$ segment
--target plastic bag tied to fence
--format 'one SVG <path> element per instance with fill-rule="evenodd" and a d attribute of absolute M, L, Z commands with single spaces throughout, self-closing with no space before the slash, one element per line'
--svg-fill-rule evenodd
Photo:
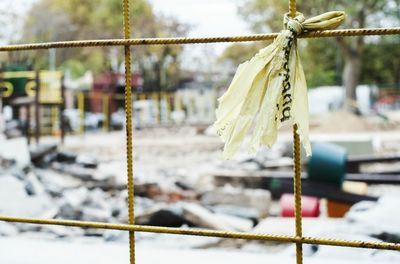
<path fill-rule="evenodd" d="M 223 157 L 228 160 L 235 154 L 248 132 L 252 129 L 252 133 L 248 149 L 251 154 L 255 154 L 262 145 L 270 147 L 276 142 L 278 130 L 284 122 L 290 121 L 297 125 L 302 144 L 308 156 L 312 154 L 309 136 L 308 103 L 306 82 L 297 47 L 297 36 L 304 32 L 338 28 L 345 18 L 345 12 L 333 11 L 306 20 L 302 14 L 297 12 L 296 17 L 292 18 L 287 13 L 284 18 L 285 31 L 283 29 L 272 44 L 262 49 L 251 59 L 243 63 L 239 66 L 233 79 L 226 93 L 218 99 L 219 103 L 216 113 L 217 120 L 214 124 L 214 128 L 225 143 Z"/>

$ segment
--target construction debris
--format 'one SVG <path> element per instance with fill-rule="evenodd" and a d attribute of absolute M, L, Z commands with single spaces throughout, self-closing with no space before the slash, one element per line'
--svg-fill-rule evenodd
<path fill-rule="evenodd" d="M 254 209 L 257 213 L 257 218 L 259 219 L 267 217 L 269 211 L 271 200 L 271 195 L 269 191 L 260 189 L 256 189 L 252 190 L 248 189 L 242 189 L 226 187 L 227 188 L 218 188 L 214 190 L 208 191 L 203 194 L 201 200 L 203 204 L 213 206 L 234 206 L 238 208 L 246 208 L 249 210 Z"/>
<path fill-rule="evenodd" d="M 221 143 L 212 136 L 200 134 L 202 130 L 186 128 L 182 131 L 148 130 L 137 131 L 134 149 L 135 201 L 135 224 L 178 228 L 185 227 L 219 230 L 276 234 L 281 231 L 286 235 L 294 235 L 294 213 L 293 196 L 292 161 L 283 143 L 272 150 L 261 151 L 255 158 L 243 153 L 234 160 L 224 161 L 219 158 Z M 128 223 L 126 179 L 126 165 L 121 134 L 114 134 L 112 140 L 120 143 L 110 146 L 107 141 L 94 135 L 82 143 L 82 139 L 72 139 L 67 147 L 46 143 L 28 148 L 27 143 L 13 138 L 9 146 L 0 152 L 0 214 L 4 215 L 116 223 Z M 346 229 L 353 230 L 348 234 L 378 241 L 399 241 L 399 231 L 393 226 L 397 218 L 393 217 L 393 224 L 381 224 L 377 229 L 370 228 L 377 222 L 385 223 L 385 218 L 398 202 L 393 198 L 378 199 L 387 191 L 372 187 L 368 177 L 380 180 L 392 176 L 375 170 L 376 174 L 366 174 L 360 162 L 372 163 L 367 156 L 350 159 L 354 169 L 351 173 L 346 173 L 343 186 L 322 181 L 309 180 L 307 172 L 303 172 L 303 195 L 311 195 L 317 198 L 303 197 L 303 216 L 313 216 L 303 219 L 304 233 L 313 236 L 335 233 L 342 234 Z M 75 228 L 60 226 L 43 226 L 12 223 L 0 223 L 0 236 L 41 237 L 48 239 L 98 239 L 105 243 L 128 240 L 127 233 L 109 230 Z M 248 251 L 284 252 L 291 249 L 290 245 L 279 243 L 254 243 L 234 242 L 219 238 L 200 238 L 184 237 L 176 240 L 176 244 L 182 243 L 189 247 L 240 247 Z M 171 243 L 170 239 L 158 234 L 137 233 L 137 243 Z M 346 210 L 341 213 L 341 218 L 329 218 L 332 207 L 337 214 L 338 208 L 337 203 L 345 204 Z M 346 188 L 348 179 L 355 179 L 357 175 L 361 192 Z M 397 157 L 394 153 L 388 159 L 373 160 L 382 166 L 390 162 L 397 162 Z M 324 247 L 317 247 L 317 254 L 305 246 L 305 253 L 311 256 L 328 252 Z M 23 159 L 7 149 L 14 147 L 19 144 Z M 177 140 L 175 133 L 183 139 Z M 304 169 L 308 165 L 304 159 Z"/>

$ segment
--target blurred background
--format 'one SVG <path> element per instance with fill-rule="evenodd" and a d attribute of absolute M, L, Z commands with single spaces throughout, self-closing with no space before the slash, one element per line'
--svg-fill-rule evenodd
<path fill-rule="evenodd" d="M 249 59 L 270 41 L 253 42 L 132 47 L 133 143 L 135 190 L 135 223 L 142 225 L 200 228 L 294 236 L 292 142 L 291 125 L 284 126 L 274 147 L 262 149 L 254 156 L 247 154 L 245 143 L 233 160 L 222 160 L 223 145 L 213 129 L 217 100 L 227 89 L 239 64 Z M 124 223 L 127 219 L 124 56 L 122 47 L 88 47 L 0 53 L 0 215 Z M 303 155 L 303 233 L 307 236 L 369 241 L 400 242 L 400 187 L 400 36 L 389 36 L 307 39 L 299 39 L 299 49 L 309 88 L 310 128 L 314 155 L 309 158 Z M 288 7 L 286 0 L 135 0 L 131 2 L 131 38 L 227 36 L 281 31 L 282 18 Z M 1 0 L 0 5 L 0 45 L 75 40 L 123 38 L 122 0 Z M 51 263 L 56 257 L 59 263 L 91 263 L 128 263 L 128 232 L 53 226 L 42 226 L 0 222 L 0 263 Z M 136 233 L 137 257 L 139 263 L 158 263 L 168 258 L 177 263 L 198 263 L 206 261 L 240 263 L 244 261 L 280 263 L 295 262 L 294 244 L 143 233 Z M 334 10 L 344 10 L 347 16 L 344 28 L 395 27 L 400 25 L 400 0 L 343 1 L 339 0 L 310 0 L 298 2 L 298 9 L 308 17 Z M 393 263 L 400 260 L 400 252 L 378 250 L 304 245 L 305 262 L 310 263 L 373 263 Z"/>

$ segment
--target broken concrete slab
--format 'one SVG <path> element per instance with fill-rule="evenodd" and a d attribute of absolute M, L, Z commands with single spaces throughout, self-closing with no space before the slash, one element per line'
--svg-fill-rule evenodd
<path fill-rule="evenodd" d="M 184 218 L 188 221 L 194 224 L 195 226 L 200 227 L 218 230 L 229 230 L 228 226 L 224 225 L 217 216 L 210 211 L 203 207 L 197 204 L 191 203 L 184 203 L 182 204 L 183 214 Z"/>
<path fill-rule="evenodd" d="M 81 188 L 76 189 L 66 190 L 63 194 L 63 201 L 70 204 L 74 207 L 77 208 L 81 207 L 85 201 L 88 197 L 89 193 L 89 190 L 83 186 L 79 187 Z"/>
<path fill-rule="evenodd" d="M 42 183 L 46 191 L 55 197 L 61 197 L 64 190 L 72 189 L 80 187 L 82 185 L 82 181 L 68 174 L 64 174 L 51 170 L 46 169 L 46 170 L 39 169 L 35 169 L 35 172 Z"/>
<path fill-rule="evenodd" d="M 83 213 L 82 212 L 81 208 L 78 208 L 73 206 L 69 203 L 62 203 L 59 207 L 59 211 L 57 215 L 59 218 L 66 219 L 70 219 L 74 220 L 81 219 Z"/>
<path fill-rule="evenodd" d="M 11 170 L 16 165 L 16 161 L 14 159 L 10 159 L 0 156 L 0 173 L 3 174 L 7 171 Z"/>
<path fill-rule="evenodd" d="M 249 231 L 252 227 L 254 223 L 250 220 L 246 219 L 227 215 L 220 214 L 216 214 L 210 211 L 198 204 L 192 203 L 181 203 L 184 218 L 195 226 L 205 228 L 220 230 Z"/>
<path fill-rule="evenodd" d="M 53 162 L 51 166 L 53 169 L 59 172 L 63 173 L 68 174 L 77 178 L 84 181 L 88 181 L 93 180 L 94 169 L 84 168 L 77 164 L 66 164 L 57 162 Z"/>
<path fill-rule="evenodd" d="M 92 175 L 93 179 L 99 181 L 108 181 L 112 183 L 116 188 L 123 187 L 127 188 L 126 187 L 127 176 L 126 175 L 126 162 L 124 161 L 115 161 L 111 162 L 103 162 L 99 164 L 98 164 L 97 168 Z"/>
<path fill-rule="evenodd" d="M 354 224 L 354 226 L 360 233 L 365 234 L 373 235 L 377 237 L 381 235 L 388 237 L 388 233 L 392 236 L 391 240 L 395 239 L 400 243 L 400 229 L 399 225 L 400 221 L 400 213 L 398 209 L 398 206 L 400 199 L 397 195 L 383 195 L 377 202 L 365 201 L 355 204 L 345 216 L 348 221 Z"/>
<path fill-rule="evenodd" d="M 0 178 L 0 214 L 7 215 L 21 216 L 28 217 L 38 217 L 55 207 L 51 200 L 49 196 L 45 194 L 30 196 L 27 194 L 24 182 L 21 181 L 10 175 L 2 175 Z"/>
<path fill-rule="evenodd" d="M 135 223 L 142 225 L 160 226 L 169 227 L 180 227 L 184 225 L 191 225 L 182 215 L 175 212 L 167 207 L 165 208 L 161 206 L 156 206 L 156 207 L 143 214 L 139 215 L 135 217 Z"/>
<path fill-rule="evenodd" d="M 240 207 L 252 208 L 258 210 L 258 218 L 263 218 L 267 216 L 270 207 L 271 199 L 271 195 L 269 191 L 260 189 L 241 189 L 229 187 L 221 188 L 209 191 L 204 193 L 201 198 L 201 202 L 206 205 L 232 205 Z"/>
<path fill-rule="evenodd" d="M 82 208 L 82 214 L 80 218 L 80 220 L 87 221 L 104 222 L 108 222 L 112 216 L 111 215 L 111 210 L 107 210 L 98 208 L 88 207 L 86 206 Z"/>
<path fill-rule="evenodd" d="M 58 151 L 57 153 L 56 160 L 57 162 L 68 163 L 75 163 L 77 156 L 77 154 L 71 152 L 63 151 Z"/>
<path fill-rule="evenodd" d="M 92 221 L 97 221 L 106 222 L 112 218 L 112 213 L 113 211 L 110 204 L 106 202 L 109 198 L 109 195 L 99 189 L 95 189 L 90 191 L 83 186 L 77 189 L 65 190 L 63 195 L 60 199 L 60 208 L 58 216 L 64 218 L 79 220 Z"/>
<path fill-rule="evenodd" d="M 220 205 L 207 206 L 207 208 L 209 208 L 214 212 L 218 214 L 221 214 L 230 215 L 234 216 L 251 220 L 254 224 L 258 223 L 260 218 L 258 210 L 254 208 L 245 207 L 241 206 L 229 205 L 222 204 Z"/>
<path fill-rule="evenodd" d="M 18 234 L 19 232 L 18 228 L 13 224 L 5 222 L 0 222 L 0 236 L 14 236 Z"/>
<path fill-rule="evenodd" d="M 108 202 L 110 198 L 110 194 L 105 192 L 99 188 L 95 188 L 95 189 L 89 191 L 87 197 L 84 202 L 84 205 L 87 206 L 95 208 L 107 210 L 111 210 L 111 206 L 109 202 Z"/>
<path fill-rule="evenodd" d="M 46 193 L 44 185 L 40 182 L 38 178 L 33 172 L 29 172 L 26 177 L 25 182 L 25 188 L 27 192 L 28 195 L 43 195 Z"/>
<path fill-rule="evenodd" d="M 251 230 L 251 232 L 259 234 L 267 234 L 287 236 L 291 236 L 295 234 L 295 222 L 293 218 L 272 217 L 268 217 L 260 222 L 260 223 Z M 334 228 L 342 222 L 342 220 L 337 218 L 304 218 L 302 222 L 303 228 L 303 236 L 314 236 L 316 235 L 315 231 L 320 227 L 329 228 Z"/>
<path fill-rule="evenodd" d="M 42 144 L 31 146 L 29 151 L 30 153 L 32 163 L 40 167 L 46 167 L 50 164 L 49 163 L 55 160 L 57 155 L 56 150 L 57 152 L 58 145 L 53 143 L 54 144 Z"/>
<path fill-rule="evenodd" d="M 229 229 L 242 232 L 246 232 L 250 231 L 253 227 L 253 221 L 247 219 L 234 216 L 225 214 L 219 214 L 218 212 L 217 216 L 223 223 L 229 227 Z"/>
<path fill-rule="evenodd" d="M 76 161 L 75 162 L 80 165 L 84 167 L 85 168 L 89 168 L 96 169 L 98 165 L 98 162 L 96 158 L 95 157 L 81 154 L 76 157 Z"/>
<path fill-rule="evenodd" d="M 14 138 L 16 139 L 1 140 L 0 143 L 0 156 L 7 159 L 11 160 L 15 160 L 17 166 L 21 169 L 22 169 L 30 165 L 31 161 L 30 153 L 28 148 L 28 144 L 26 138 Z"/>

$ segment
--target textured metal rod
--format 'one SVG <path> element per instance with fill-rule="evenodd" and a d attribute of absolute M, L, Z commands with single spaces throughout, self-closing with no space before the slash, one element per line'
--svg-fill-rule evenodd
<path fill-rule="evenodd" d="M 295 232 L 296 238 L 302 238 L 302 216 L 301 211 L 302 213 L 301 196 L 301 168 L 300 145 L 300 140 L 299 136 L 297 132 L 298 128 L 295 123 L 293 126 L 293 148 L 294 176 L 293 180 L 294 186 L 295 222 Z M 303 264 L 303 251 L 301 242 L 296 242 L 296 264 Z M 296 0 L 289 0 L 289 15 L 293 18 L 296 16 L 297 2 Z"/>
<path fill-rule="evenodd" d="M 136 225 L 120 224 L 71 220 L 51 219 L 45 219 L 25 218 L 5 216 L 0 216 L 0 221 L 24 223 L 29 224 L 50 225 L 54 225 L 75 227 L 88 228 L 105 229 L 127 231 L 170 234 L 216 237 L 238 239 L 252 240 L 269 241 L 292 243 L 300 242 L 306 244 L 337 246 L 346 247 L 365 248 L 389 250 L 393 250 L 400 251 L 400 244 L 396 243 L 374 242 L 355 241 L 347 240 L 330 239 L 309 237 L 297 238 L 294 236 L 285 236 L 265 234 L 260 234 L 240 232 L 221 231 L 198 229 L 186 229 Z"/>
<path fill-rule="evenodd" d="M 9 51 L 34 50 L 57 48 L 97 47 L 106 46 L 124 46 L 128 45 L 132 46 L 145 45 L 160 45 L 183 44 L 217 43 L 226 42 L 237 42 L 260 41 L 273 40 L 279 33 L 269 33 L 267 34 L 261 34 L 237 36 L 219 37 L 189 38 L 149 38 L 127 39 L 115 39 L 93 40 L 67 41 L 25 44 L 7 45 L 0 45 L 0 51 L 4 52 Z M 330 30 L 320 31 L 300 34 L 299 38 L 309 38 L 332 37 L 347 36 L 345 37 L 356 36 L 381 35 L 395 35 L 400 34 L 400 27 L 395 27 L 391 28 L 372 28 L 352 29 Z"/>
<path fill-rule="evenodd" d="M 296 16 L 297 6 L 296 0 L 289 0 L 289 14 L 291 17 L 295 17 Z"/>
<path fill-rule="evenodd" d="M 132 84 L 131 75 L 131 53 L 129 45 L 125 45 L 124 47 L 125 63 L 124 61 L 125 73 L 125 103 L 126 125 L 126 144 L 127 166 L 127 180 L 128 202 L 128 221 L 129 225 L 135 225 L 134 210 L 134 188 L 133 165 L 133 155 L 132 150 L 133 142 L 132 135 L 133 137 L 132 129 L 133 131 L 132 122 L 132 91 L 131 82 Z M 130 15 L 129 0 L 123 0 L 123 22 L 124 39 L 130 39 Z M 134 231 L 129 231 L 129 243 L 130 263 L 133 264 L 135 263 L 135 235 Z"/>
<path fill-rule="evenodd" d="M 295 222 L 296 238 L 302 238 L 302 214 L 301 191 L 301 167 L 300 144 L 300 138 L 298 132 L 298 128 L 296 124 L 293 127 L 293 151 L 294 173 L 294 179 L 293 184 L 294 182 L 295 216 Z M 296 242 L 296 254 L 297 264 L 303 264 L 303 259 L 302 242 Z"/>

